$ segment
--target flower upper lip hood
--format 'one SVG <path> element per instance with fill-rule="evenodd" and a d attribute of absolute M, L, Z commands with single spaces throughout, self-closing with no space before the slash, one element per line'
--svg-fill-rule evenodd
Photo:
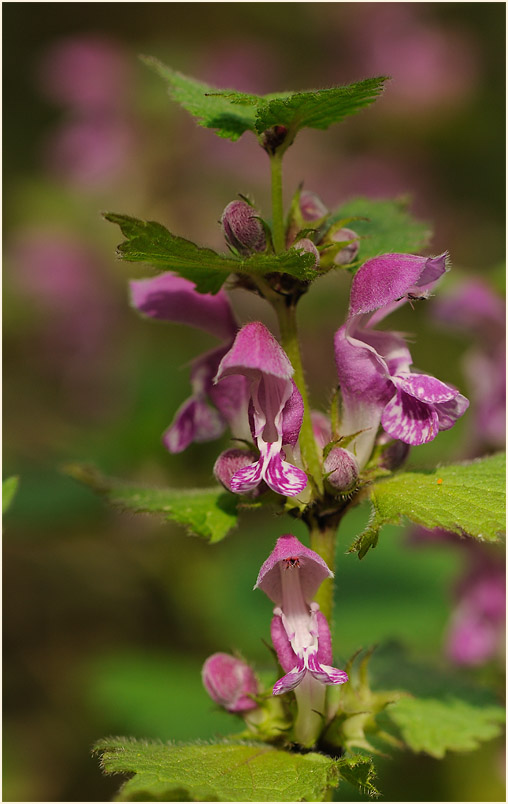
<path fill-rule="evenodd" d="M 131 281 L 130 286 L 131 300 L 134 307 L 144 315 L 158 320 L 184 324 L 201 329 L 225 341 L 233 340 L 238 327 L 227 296 L 222 289 L 215 295 L 198 293 L 193 282 L 171 273 L 165 273 L 153 278 Z"/>
<path fill-rule="evenodd" d="M 351 288 L 348 318 L 356 316 L 381 311 L 378 315 L 372 317 L 370 324 L 376 323 L 411 297 L 427 298 L 435 284 L 447 269 L 447 253 L 445 252 L 437 257 L 429 258 L 396 253 L 382 255 L 366 261 L 354 277 Z"/>
<path fill-rule="evenodd" d="M 323 559 L 316 553 L 302 544 L 297 538 L 290 534 L 285 534 L 279 538 L 273 551 L 263 564 L 260 570 L 254 589 L 260 588 L 278 606 L 282 606 L 282 587 L 279 562 L 291 558 L 298 558 L 301 570 L 300 574 L 304 598 L 308 603 L 312 600 L 322 582 L 327 578 L 332 578 L 333 574 Z"/>
<path fill-rule="evenodd" d="M 294 372 L 293 368 L 287 356 L 275 339 L 263 324 L 259 322 L 253 322 L 245 326 L 239 331 L 232 348 L 222 360 L 217 373 L 216 381 L 227 375 L 241 373 L 252 378 L 260 373 L 270 375 L 282 380 L 290 380 Z"/>

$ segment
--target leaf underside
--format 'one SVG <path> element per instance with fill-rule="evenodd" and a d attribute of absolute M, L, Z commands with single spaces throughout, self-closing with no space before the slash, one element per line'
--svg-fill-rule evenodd
<path fill-rule="evenodd" d="M 106 477 L 92 467 L 78 464 L 66 466 L 65 472 L 105 497 L 110 504 L 125 511 L 158 515 L 169 521 L 175 522 L 185 527 L 189 533 L 207 539 L 211 544 L 220 541 L 236 526 L 238 515 L 237 510 L 238 498 L 226 492 L 219 486 L 210 488 L 189 490 L 177 489 L 157 489 Z"/>
<path fill-rule="evenodd" d="M 370 495 L 373 509 L 372 519 L 365 531 L 357 538 L 351 549 L 363 557 L 370 547 L 376 546 L 380 528 L 386 524 L 400 524 L 405 519 L 429 529 L 438 528 L 482 541 L 494 542 L 501 539 L 505 531 L 505 454 L 498 454 L 491 457 L 476 460 L 468 463 L 439 467 L 435 470 L 403 472 L 373 485 Z"/>

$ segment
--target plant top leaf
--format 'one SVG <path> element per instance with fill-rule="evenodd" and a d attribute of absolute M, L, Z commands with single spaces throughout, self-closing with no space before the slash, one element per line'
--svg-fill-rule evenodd
<path fill-rule="evenodd" d="M 460 535 L 491 542 L 500 540 L 505 533 L 505 454 L 499 454 L 467 463 L 440 467 L 434 470 L 402 472 L 387 479 L 383 479 L 372 486 L 370 494 L 373 510 L 373 516 L 367 528 L 356 540 L 349 550 L 357 552 L 362 559 L 369 549 L 376 546 L 380 528 L 386 524 L 400 524 L 404 518 L 429 529 L 440 528 Z"/>
<path fill-rule="evenodd" d="M 74 464 L 64 467 L 64 471 L 75 479 L 91 488 L 105 497 L 110 504 L 123 510 L 158 515 L 169 521 L 175 522 L 185 527 L 189 533 L 207 539 L 211 544 L 220 541 L 236 526 L 238 516 L 237 511 L 238 499 L 219 486 L 205 489 L 159 489 L 140 485 L 107 477 L 98 472 L 94 467 L 78 464 Z"/>
<path fill-rule="evenodd" d="M 249 258 L 239 259 L 232 256 L 219 254 L 211 249 L 201 247 L 190 241 L 172 234 L 161 223 L 140 220 L 129 216 L 113 213 L 104 213 L 105 219 L 120 226 L 122 232 L 127 239 L 118 246 L 117 251 L 120 258 L 132 262 L 141 262 L 149 264 L 158 272 L 173 271 L 195 283 L 197 290 L 202 293 L 217 293 L 228 277 L 232 274 L 259 276 L 274 272 L 285 273 L 303 281 L 310 281 L 318 276 L 313 268 L 314 258 L 312 254 L 301 252 L 293 248 L 278 255 L 253 253 Z"/>
<path fill-rule="evenodd" d="M 119 738 L 107 738 L 98 742 L 94 750 L 102 756 L 101 763 L 105 773 L 135 774 L 122 787 L 116 800 L 127 801 L 322 801 L 328 788 L 337 786 L 339 779 L 338 764 L 336 760 L 318 753 L 298 754 L 275 749 L 263 743 L 236 743 L 176 745 L 144 742 Z"/>
<path fill-rule="evenodd" d="M 349 85 L 311 91 L 274 93 L 263 96 L 226 89 L 221 90 L 186 76 L 166 66 L 156 59 L 144 56 L 143 61 L 157 72 L 169 84 L 171 97 L 196 118 L 200 125 L 214 130 L 217 135 L 235 141 L 246 131 L 251 131 L 259 137 L 267 130 L 275 126 L 284 126 L 288 131 L 284 146 L 291 144 L 298 131 L 305 128 L 325 129 L 371 104 L 382 91 L 386 77 L 369 78 Z"/>

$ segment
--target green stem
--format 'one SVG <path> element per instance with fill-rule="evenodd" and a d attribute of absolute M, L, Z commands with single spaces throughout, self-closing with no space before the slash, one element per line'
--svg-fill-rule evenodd
<path fill-rule="evenodd" d="M 283 207 L 282 178 L 282 153 L 276 153 L 270 157 L 271 175 L 272 220 L 272 230 L 273 244 L 276 255 L 285 250 L 284 216 Z"/>
<path fill-rule="evenodd" d="M 300 449 L 305 469 L 309 472 L 313 484 L 319 495 L 323 494 L 322 468 L 317 446 L 313 432 L 307 391 L 299 344 L 296 317 L 296 309 L 295 305 L 287 306 L 285 298 L 281 297 L 274 305 L 278 320 L 282 345 L 294 369 L 294 380 L 302 397 L 304 408 L 303 420 L 299 438 Z"/>
<path fill-rule="evenodd" d="M 325 561 L 332 572 L 334 572 L 335 560 L 335 551 L 337 528 L 337 524 L 319 527 L 317 524 L 313 524 L 310 530 L 310 543 L 311 549 L 318 553 Z M 319 603 L 320 609 L 329 622 L 333 612 L 334 584 L 334 578 L 329 578 L 322 583 L 316 595 L 315 601 Z"/>

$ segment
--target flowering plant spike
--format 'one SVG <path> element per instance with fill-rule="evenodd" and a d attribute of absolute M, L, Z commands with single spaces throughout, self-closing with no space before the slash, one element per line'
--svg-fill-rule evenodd
<path fill-rule="evenodd" d="M 162 439 L 173 456 L 195 443 L 221 439 L 208 473 L 215 476 L 217 487 L 189 491 L 132 487 L 75 466 L 71 471 L 121 507 L 161 514 L 209 541 L 219 541 L 252 508 L 272 508 L 308 529 L 308 544 L 288 533 L 279 536 L 254 585 L 274 603 L 272 618 L 258 634 L 260 640 L 270 634 L 274 651 L 256 666 L 223 650 L 203 658 L 202 682 L 211 700 L 243 728 L 239 735 L 212 745 L 151 747 L 160 759 L 160 783 L 148 782 L 146 791 L 134 775 L 135 795 L 163 801 L 174 793 L 192 800 L 279 800 L 331 800 L 331 790 L 343 778 L 374 795 L 371 738 L 387 746 L 415 747 L 426 716 L 434 719 L 421 740 L 434 757 L 464 739 L 426 713 L 426 700 L 371 687 L 367 669 L 370 653 L 341 669 L 340 620 L 333 626 L 333 598 L 347 611 L 343 590 L 334 588 L 337 527 L 351 508 L 370 498 L 373 517 L 351 549 L 363 557 L 377 542 L 380 527 L 406 517 L 424 526 L 457 532 L 486 542 L 499 540 L 503 519 L 500 502 L 501 468 L 499 456 L 431 471 L 400 471 L 411 449 L 434 440 L 467 413 L 468 400 L 456 387 L 415 368 L 405 335 L 382 326 L 402 305 L 430 298 L 450 267 L 449 254 L 427 255 L 427 228 L 413 220 L 401 202 L 352 200 L 333 212 L 309 188 L 297 187 L 288 210 L 283 209 L 282 158 L 302 128 L 325 129 L 370 105 L 382 91 L 385 78 L 367 79 L 345 87 L 265 96 L 219 90 L 147 59 L 169 85 L 171 96 L 203 126 L 233 141 L 248 132 L 265 152 L 271 175 L 271 210 L 258 209 L 243 195 L 227 204 L 220 218 L 225 253 L 217 253 L 171 233 L 163 225 L 109 212 L 105 219 L 119 224 L 126 239 L 118 248 L 122 259 L 150 263 L 157 275 L 129 283 L 133 308 L 146 319 L 198 328 L 212 338 L 209 348 L 190 363 L 191 397 L 180 405 Z M 331 322 L 336 372 L 329 365 L 330 405 L 311 409 L 297 316 L 299 300 L 329 272 L 352 276 L 346 319 Z M 462 636 L 477 600 L 498 629 L 499 601 L 492 614 L 485 603 L 485 587 L 479 585 L 473 596 L 465 596 L 453 625 L 449 649 L 461 660 L 491 654 L 490 645 L 471 648 Z M 235 287 L 257 295 L 271 308 L 278 325 L 273 332 L 261 321 L 237 319 L 227 292 Z M 498 733 L 498 708 L 479 711 L 466 702 L 470 743 Z M 141 776 L 146 746 L 136 743 L 133 760 L 125 749 L 123 769 Z M 195 776 L 200 779 L 215 762 L 205 785 L 199 786 L 186 769 L 191 747 L 196 753 Z M 108 767 L 118 768 L 107 752 L 117 756 L 118 743 L 103 741 L 98 745 Z M 381 713 L 402 736 L 396 740 L 377 718 Z M 246 538 L 242 558 L 247 567 L 252 546 Z M 339 294 L 341 285 L 329 282 L 329 292 Z M 280 787 L 289 767 L 290 786 Z M 235 588 L 227 589 L 234 610 Z M 441 704 L 446 724 L 447 698 Z M 241 775 L 248 762 L 249 781 Z"/>

